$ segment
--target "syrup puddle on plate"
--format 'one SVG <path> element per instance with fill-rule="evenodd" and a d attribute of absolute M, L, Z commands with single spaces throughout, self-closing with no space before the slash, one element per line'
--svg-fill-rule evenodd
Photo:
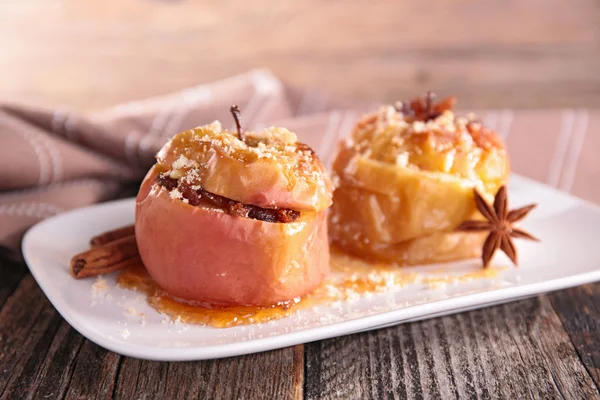
<path fill-rule="evenodd" d="M 331 276 L 318 288 L 306 296 L 270 306 L 242 306 L 220 307 L 187 304 L 178 301 L 169 296 L 156 285 L 142 265 L 132 267 L 121 272 L 117 280 L 118 286 L 147 294 L 148 304 L 160 313 L 167 315 L 175 321 L 191 324 L 198 324 L 220 328 L 259 323 L 264 323 L 289 316 L 304 308 L 341 301 L 356 299 L 368 294 L 390 292 L 412 284 L 423 284 L 432 289 L 440 288 L 452 284 L 480 279 L 494 278 L 504 268 L 500 267 L 484 269 L 480 267 L 476 270 L 460 274 L 449 274 L 447 270 L 440 269 L 424 273 L 414 272 L 414 267 L 410 268 L 413 272 L 407 272 L 408 268 L 384 264 L 371 264 L 346 254 L 334 247 L 331 250 Z"/>

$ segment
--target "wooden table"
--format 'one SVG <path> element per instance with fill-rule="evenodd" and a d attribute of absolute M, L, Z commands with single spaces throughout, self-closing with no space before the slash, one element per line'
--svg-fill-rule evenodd
<path fill-rule="evenodd" d="M 103 349 L 82 337 L 64 321 L 45 297 L 24 265 L 3 260 L 0 264 L 0 395 L 4 398 L 117 398 L 126 399 L 149 398 L 172 399 L 206 398 L 267 399 L 305 398 L 436 398 L 473 397 L 519 399 L 531 397 L 576 399 L 599 398 L 600 370 L 600 284 L 589 285 L 490 308 L 258 354 L 211 361 L 174 363 L 143 361 L 118 355 Z"/>
<path fill-rule="evenodd" d="M 65 104 L 80 110 L 90 110 L 118 102 L 163 93 L 258 66 L 267 66 L 293 84 L 326 87 L 338 95 L 391 101 L 431 87 L 444 94 L 458 94 L 464 107 L 501 107 L 600 106 L 600 4 L 594 0 L 540 0 L 495 2 L 478 0 L 420 2 L 316 1 L 247 2 L 107 0 L 103 2 L 20 0 L 7 0 L 0 7 L 0 98 L 49 105 Z M 51 306 L 23 264 L 1 257 L 0 262 L 0 397 L 5 398 L 277 398 L 527 398 L 600 398 L 600 284 L 587 285 L 505 305 L 259 354 L 205 362 L 160 363 L 123 357 L 100 348 L 74 331 Z"/>

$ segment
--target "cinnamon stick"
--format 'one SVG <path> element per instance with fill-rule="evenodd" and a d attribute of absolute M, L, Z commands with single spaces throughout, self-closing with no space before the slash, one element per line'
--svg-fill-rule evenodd
<path fill-rule="evenodd" d="M 78 274 L 74 276 L 74 269 L 71 269 L 71 273 L 75 279 L 81 279 L 89 277 L 111 273 L 116 271 L 130 267 L 144 265 L 140 257 L 136 255 L 136 257 L 125 260 L 121 262 L 115 264 L 109 265 L 99 268 L 93 268 L 86 266 L 79 270 Z"/>
<path fill-rule="evenodd" d="M 90 276 L 98 275 L 112 272 L 141 262 L 136 242 L 135 235 L 130 235 L 120 239 L 101 245 L 94 247 L 89 250 L 74 256 L 71 260 L 70 265 L 70 269 L 72 276 L 76 279 L 84 278 Z"/>
<path fill-rule="evenodd" d="M 134 225 L 130 225 L 114 230 L 105 232 L 92 238 L 90 241 L 90 246 L 94 247 L 106 244 L 113 241 L 129 236 L 133 235 L 135 234 Z"/>

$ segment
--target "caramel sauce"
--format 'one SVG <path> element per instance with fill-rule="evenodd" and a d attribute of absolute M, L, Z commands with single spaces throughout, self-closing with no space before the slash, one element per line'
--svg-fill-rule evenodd
<path fill-rule="evenodd" d="M 488 279 L 496 276 L 502 268 L 492 268 L 482 269 L 458 275 L 450 275 L 443 269 L 424 274 L 416 272 L 406 272 L 401 267 L 385 264 L 371 264 L 351 256 L 332 246 L 331 253 L 332 276 L 319 287 L 307 296 L 268 306 L 234 306 L 222 307 L 209 304 L 190 304 L 172 298 L 155 284 L 142 265 L 131 267 L 121 272 L 117 281 L 119 286 L 147 294 L 148 304 L 160 313 L 167 315 L 175 322 L 204 325 L 221 328 L 258 323 L 264 323 L 289 316 L 301 309 L 321 304 L 330 304 L 334 302 L 358 298 L 368 293 L 379 293 L 391 291 L 412 284 L 424 284 L 433 289 L 449 283 L 463 282 L 479 279 Z"/>
<path fill-rule="evenodd" d="M 167 294 L 158 287 L 146 271 L 144 267 L 141 265 L 124 270 L 119 276 L 117 281 L 119 286 L 141 292 L 146 294 L 149 305 L 161 313 L 170 316 L 173 320 L 186 323 L 205 325 L 221 328 L 258 323 L 263 323 L 290 315 L 297 301 L 284 302 L 270 306 L 242 306 L 220 307 L 207 304 L 189 304 L 178 301 Z"/>

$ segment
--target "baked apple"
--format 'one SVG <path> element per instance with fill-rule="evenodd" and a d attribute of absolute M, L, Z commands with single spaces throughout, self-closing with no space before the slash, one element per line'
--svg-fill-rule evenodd
<path fill-rule="evenodd" d="M 477 215 L 473 194 L 474 186 L 483 195 L 491 198 L 507 180 L 509 171 L 507 153 L 500 138 L 472 115 L 466 118 L 455 116 L 452 110 L 455 101 L 452 97 L 435 104 L 430 92 L 425 97 L 392 106 L 384 106 L 377 112 L 365 116 L 358 121 L 349 138 L 339 144 L 333 167 L 335 184 L 334 201 L 330 216 L 330 234 L 333 242 L 348 252 L 370 259 L 408 265 L 448 261 L 479 256 L 484 235 L 452 232 L 460 223 Z"/>
<path fill-rule="evenodd" d="M 326 212 L 332 201 L 332 184 L 320 160 L 308 146 L 298 142 L 295 134 L 283 128 L 270 128 L 260 132 L 245 132 L 241 126 L 237 106 L 232 108 L 238 132 L 224 130 L 218 122 L 183 132 L 173 137 L 158 153 L 157 162 L 148 173 L 137 196 L 135 229 L 140 255 L 150 275 L 161 288 L 173 297 L 188 301 L 221 305 L 268 305 L 291 300 L 307 293 L 320 284 L 329 271 L 329 255 Z"/>

